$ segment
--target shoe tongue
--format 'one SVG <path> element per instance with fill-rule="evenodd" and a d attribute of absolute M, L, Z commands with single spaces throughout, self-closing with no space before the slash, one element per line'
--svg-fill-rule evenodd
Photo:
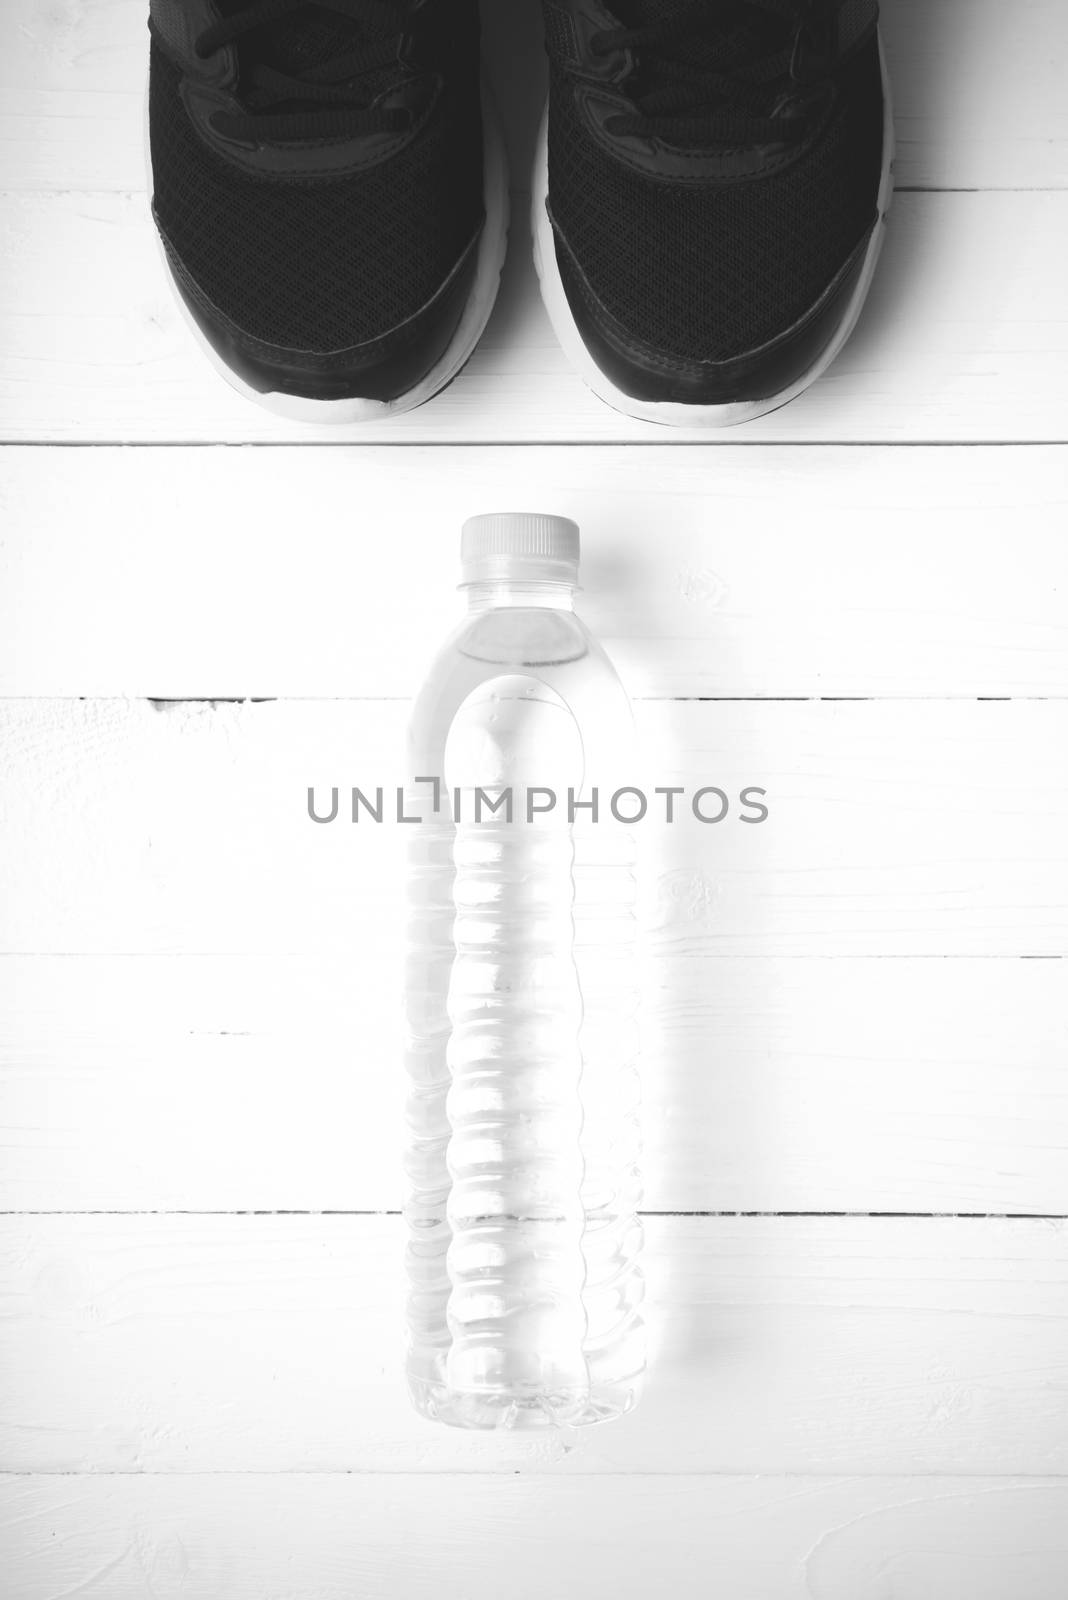
<path fill-rule="evenodd" d="M 294 77 L 323 68 L 357 50 L 366 39 L 366 31 L 359 22 L 328 6 L 309 3 L 278 19 L 255 30 L 238 42 L 238 56 L 242 70 L 261 65 Z M 396 80 L 396 68 L 392 65 L 360 74 L 358 96 L 371 98 L 392 86 Z M 215 0 L 223 16 L 238 12 L 247 7 L 249 0 Z M 298 97 L 291 104 L 290 109 L 298 109 L 302 103 Z M 330 82 L 330 73 L 326 72 L 323 79 Z"/>
<path fill-rule="evenodd" d="M 288 15 L 255 30 L 239 42 L 239 54 L 245 62 L 260 64 L 293 75 L 325 65 L 333 58 L 353 48 L 358 43 L 360 31 L 358 23 L 326 7 L 309 4 Z M 247 8 L 248 0 L 217 0 L 218 9 L 225 17 Z"/>
<path fill-rule="evenodd" d="M 304 71 L 326 65 L 330 60 L 355 47 L 359 37 L 359 27 L 344 16 L 310 4 L 305 10 L 281 19 L 274 27 L 262 30 L 270 52 L 270 64 L 282 71 L 297 75 Z"/>
<path fill-rule="evenodd" d="M 764 49 L 773 49 L 782 43 L 783 20 L 744 0 L 710 0 L 703 14 L 695 16 L 691 0 L 608 0 L 609 11 L 625 27 L 643 27 L 670 20 L 681 12 L 689 12 L 692 18 L 674 39 L 669 39 L 660 48 L 664 54 L 714 69 L 721 63 Z"/>
<path fill-rule="evenodd" d="M 608 6 L 609 11 L 624 26 L 642 26 L 666 18 L 682 7 L 682 0 L 616 0 Z"/>
<path fill-rule="evenodd" d="M 732 67 L 778 53 L 783 48 L 786 26 L 783 18 L 745 0 L 709 0 L 703 12 L 695 13 L 691 0 L 607 0 L 612 14 L 624 27 L 645 27 L 670 20 L 681 12 L 689 14 L 686 24 L 643 55 L 639 50 L 638 72 L 635 84 L 639 101 L 644 94 L 672 86 L 672 75 L 658 70 L 659 63 L 677 63 L 713 74 L 730 74 Z M 770 107 L 777 95 L 770 83 L 766 90 L 756 96 Z"/>

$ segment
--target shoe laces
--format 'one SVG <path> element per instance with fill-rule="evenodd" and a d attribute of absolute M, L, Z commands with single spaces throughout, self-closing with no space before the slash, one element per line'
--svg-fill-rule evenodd
<path fill-rule="evenodd" d="M 590 44 L 596 55 L 629 52 L 635 68 L 622 87 L 634 110 L 611 118 L 606 125 L 610 133 L 660 139 L 673 145 L 738 147 L 803 137 L 812 100 L 811 79 L 798 71 L 802 45 L 815 34 L 821 8 L 817 0 L 616 0 L 615 10 L 623 15 L 623 25 L 594 33 Z"/>
<path fill-rule="evenodd" d="M 384 92 L 405 80 L 401 51 L 412 21 L 405 4 L 382 0 L 230 0 L 222 17 L 197 36 L 196 53 L 202 60 L 232 45 L 238 45 L 240 112 L 216 112 L 212 123 L 227 137 L 258 142 L 312 140 L 405 130 L 411 123 L 410 111 L 377 103 Z"/>

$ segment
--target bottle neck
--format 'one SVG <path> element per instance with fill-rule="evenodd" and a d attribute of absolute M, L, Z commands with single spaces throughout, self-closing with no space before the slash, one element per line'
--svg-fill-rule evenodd
<path fill-rule="evenodd" d="M 469 612 L 506 608 L 534 608 L 573 611 L 575 590 L 569 582 L 552 580 L 513 579 L 470 583 L 465 586 Z"/>

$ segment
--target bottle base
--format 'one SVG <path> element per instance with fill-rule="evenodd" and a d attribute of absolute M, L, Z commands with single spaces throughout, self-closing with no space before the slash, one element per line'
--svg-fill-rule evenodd
<path fill-rule="evenodd" d="M 590 1426 L 620 1417 L 634 1409 L 640 1397 L 641 1385 L 638 1379 L 622 1385 L 560 1394 L 508 1391 L 461 1391 L 424 1379 L 409 1377 L 408 1388 L 415 1409 L 427 1419 L 450 1426 L 472 1430 L 530 1431 L 555 1427 Z"/>

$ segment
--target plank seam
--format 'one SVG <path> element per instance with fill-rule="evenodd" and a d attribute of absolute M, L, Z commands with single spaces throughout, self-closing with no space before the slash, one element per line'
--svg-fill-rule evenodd
<path fill-rule="evenodd" d="M 43 950 L 0 950 L 0 960 L 64 960 L 87 961 L 137 960 L 160 961 L 185 960 L 252 960 L 272 962 L 310 960 L 308 950 L 246 950 L 224 949 L 162 950 L 124 949 L 64 950 L 47 949 Z M 1068 959 L 1063 953 L 1051 952 L 1028 953 L 890 952 L 847 955 L 837 951 L 776 954 L 726 953 L 709 950 L 688 958 L 706 961 L 763 962 L 852 961 L 1047 961 L 1058 962 Z M 666 953 L 658 956 L 657 960 L 669 959 Z"/>
<path fill-rule="evenodd" d="M 557 438 L 460 439 L 382 438 L 299 439 L 289 438 L 241 440 L 169 439 L 126 439 L 119 437 L 92 439 L 23 438 L 0 436 L 0 448 L 23 449 L 210 449 L 342 449 L 349 451 L 408 449 L 432 450 L 569 449 L 592 451 L 607 449 L 695 449 L 738 448 L 762 450 L 797 449 L 975 449 L 1062 448 L 1068 445 L 1068 438 L 892 439 L 881 438 L 763 439 L 700 439 L 693 437 L 670 439 L 621 436 L 593 439 Z"/>
<path fill-rule="evenodd" d="M 189 705 L 265 705 L 410 706 L 412 695 L 211 695 L 157 696 L 141 694 L 0 694 L 0 706 L 17 706 L 22 703 L 148 705 L 160 710 Z M 899 705 L 1044 704 L 1059 705 L 1068 703 L 1068 694 L 1024 694 L 1002 695 L 976 694 L 827 695 L 790 695 L 636 694 L 629 696 L 633 704 L 744 704 L 767 705 L 792 704 L 848 704 Z"/>
<path fill-rule="evenodd" d="M 716 1479 L 753 1482 L 766 1478 L 812 1483 L 838 1484 L 861 1480 L 924 1484 L 954 1480 L 1060 1484 L 1068 1482 L 1068 1473 L 1007 1471 L 976 1472 L 957 1468 L 937 1472 L 879 1469 L 838 1472 L 803 1472 L 772 1467 L 756 1471 L 704 1468 L 691 1471 L 649 1468 L 606 1468 L 598 1471 L 559 1471 L 537 1467 L 517 1468 L 504 1463 L 497 1471 L 456 1466 L 418 1470 L 380 1466 L 366 1468 L 194 1469 L 0 1469 L 0 1483 L 8 1479 L 104 1479 L 155 1478 L 194 1481 L 198 1479 L 387 1478 L 395 1479 L 464 1478 L 495 1480 L 510 1476 L 543 1479 L 559 1477 L 569 1482 L 610 1478 Z"/>
<path fill-rule="evenodd" d="M 641 1210 L 638 1215 L 648 1218 L 751 1220 L 768 1219 L 797 1220 L 943 1220 L 1029 1222 L 1067 1222 L 1068 1213 L 940 1211 L 924 1212 L 877 1210 L 691 1210 Z M 203 1208 L 63 1209 L 0 1209 L 0 1218 L 38 1217 L 77 1218 L 102 1216 L 115 1217 L 295 1217 L 308 1218 L 403 1217 L 401 1209 L 285 1208 L 248 1208 L 226 1209 Z"/>

